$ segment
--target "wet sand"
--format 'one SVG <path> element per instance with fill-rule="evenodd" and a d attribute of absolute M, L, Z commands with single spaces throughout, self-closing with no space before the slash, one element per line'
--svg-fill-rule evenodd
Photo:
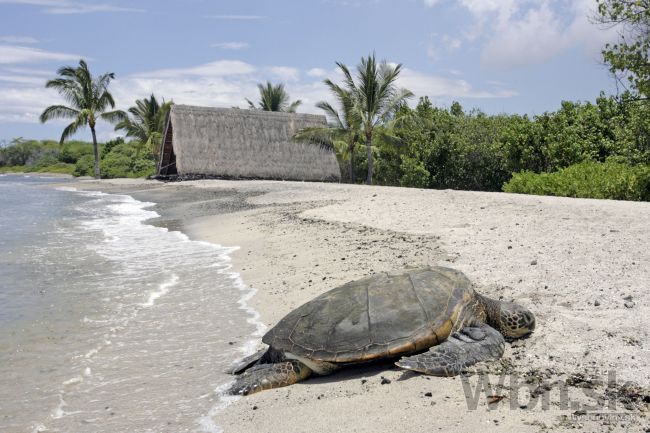
<path fill-rule="evenodd" d="M 328 377 L 313 378 L 293 386 L 260 393 L 241 399 L 214 417 L 225 432 L 282 431 L 290 432 L 471 431 L 487 428 L 497 431 L 643 431 L 650 426 L 647 415 L 650 383 L 648 332 L 650 305 L 650 203 L 543 197 L 481 192 L 445 191 L 290 182 L 213 180 L 163 184 L 154 181 L 80 181 L 80 187 L 129 194 L 140 200 L 155 201 L 162 219 L 154 223 L 181 229 L 193 238 L 241 248 L 233 254 L 234 269 L 257 293 L 249 303 L 260 312 L 262 321 L 270 327 L 293 308 L 338 285 L 372 273 L 426 265 L 450 266 L 464 271 L 483 295 L 519 302 L 537 314 L 537 329 L 530 338 L 508 344 L 502 361 L 477 366 L 467 378 L 434 378 L 405 372 L 387 364 L 349 369 Z M 604 413 L 600 420 L 589 413 Z"/>

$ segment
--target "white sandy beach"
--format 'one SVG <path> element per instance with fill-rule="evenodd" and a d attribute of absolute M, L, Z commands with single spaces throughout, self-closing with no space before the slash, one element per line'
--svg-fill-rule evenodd
<path fill-rule="evenodd" d="M 231 191 L 242 195 L 242 207 L 225 213 L 210 211 L 220 204 L 196 198 L 189 207 L 175 207 L 183 229 L 193 238 L 241 248 L 233 254 L 234 268 L 248 285 L 258 290 L 250 304 L 259 311 L 262 320 L 269 328 L 293 308 L 338 285 L 372 273 L 425 265 L 447 265 L 465 272 L 483 294 L 520 303 L 536 313 L 537 328 L 530 338 L 508 344 L 502 362 L 478 366 L 470 379 L 425 377 L 400 370 L 388 364 L 357 368 L 242 398 L 214 417 L 226 432 L 283 432 L 476 431 L 486 428 L 497 431 L 643 431 L 650 426 L 647 416 L 650 381 L 648 334 L 650 305 L 650 203 L 625 202 L 454 191 L 445 191 L 291 182 L 213 180 L 166 184 L 138 181 L 81 182 L 81 187 L 140 194 L 164 207 L 165 196 L 175 203 L 208 191 Z M 493 388 L 480 394 L 475 409 L 465 395 L 463 383 L 474 392 L 480 378 L 488 379 Z M 626 416 L 599 420 L 572 419 L 583 414 L 587 412 L 615 412 Z M 616 382 L 607 390 L 608 374 L 615 374 Z M 606 392 L 614 406 L 601 406 Z M 540 397 L 531 401 L 530 392 Z"/>

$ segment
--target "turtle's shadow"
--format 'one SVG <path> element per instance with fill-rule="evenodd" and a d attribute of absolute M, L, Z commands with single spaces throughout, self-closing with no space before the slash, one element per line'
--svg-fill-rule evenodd
<path fill-rule="evenodd" d="M 354 365 L 345 367 L 338 371 L 326 376 L 311 376 L 304 384 L 310 383 L 314 384 L 323 383 L 328 383 L 343 382 L 351 380 L 369 380 L 381 375 L 389 371 L 398 372 L 403 373 L 395 380 L 400 381 L 407 380 L 420 374 L 410 371 L 401 369 L 394 365 L 396 359 L 380 361 L 364 364 Z"/>

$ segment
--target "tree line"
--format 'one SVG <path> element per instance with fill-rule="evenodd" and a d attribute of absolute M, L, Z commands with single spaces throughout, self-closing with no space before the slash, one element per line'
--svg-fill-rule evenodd
<path fill-rule="evenodd" d="M 488 115 L 476 109 L 467 111 L 456 101 L 449 108 L 435 107 L 425 96 L 413 108 L 406 104 L 413 93 L 396 85 L 402 66 L 376 60 L 374 53 L 363 58 L 354 70 L 339 61 L 337 65 L 343 77 L 342 83 L 324 80 L 334 99 L 334 105 L 324 100 L 316 105 L 329 118 L 326 128 L 309 128 L 298 132 L 294 139 L 311 141 L 335 150 L 341 166 L 343 180 L 349 182 L 431 188 L 445 188 L 636 199 L 650 196 L 650 108 L 648 104 L 650 73 L 648 55 L 650 44 L 650 1 L 596 0 L 599 14 L 593 19 L 602 25 L 617 25 L 621 30 L 620 41 L 603 47 L 603 59 L 625 91 L 616 96 L 600 95 L 595 102 L 562 102 L 559 110 L 532 117 L 516 115 Z M 158 102 L 154 95 L 136 102 L 127 112 L 115 110 L 115 103 L 108 89 L 113 73 L 93 77 L 82 59 L 77 67 L 63 67 L 45 86 L 58 90 L 70 105 L 49 106 L 40 117 L 43 122 L 56 118 L 71 118 L 73 122 L 62 131 L 61 143 L 85 125 L 91 129 L 93 156 L 92 174 L 100 178 L 100 162 L 115 151 L 108 159 L 121 167 L 112 173 L 142 174 L 153 171 L 171 102 Z M 283 84 L 258 84 L 260 98 L 257 104 L 247 100 L 250 109 L 295 112 L 301 100 L 291 102 Z M 99 149 L 95 129 L 98 119 L 111 122 L 131 140 L 130 147 L 122 142 Z M 82 164 L 75 162 L 75 173 L 89 174 L 89 156 L 84 154 Z M 597 188 L 580 180 L 598 176 Z M 0 165 L 7 162 L 6 149 L 0 152 Z M 588 185 L 577 189 L 567 186 L 570 182 Z M 135 158 L 138 164 L 127 164 Z"/>

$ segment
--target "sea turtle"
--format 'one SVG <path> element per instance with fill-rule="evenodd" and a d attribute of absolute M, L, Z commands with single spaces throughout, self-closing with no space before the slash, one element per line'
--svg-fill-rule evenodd
<path fill-rule="evenodd" d="M 381 273 L 344 284 L 321 295 L 290 312 L 262 338 L 269 348 L 245 359 L 230 372 L 239 374 L 229 393 L 245 395 L 268 389 L 291 385 L 313 374 L 326 375 L 346 366 L 382 359 L 400 358 L 395 364 L 402 368 L 436 376 L 455 376 L 477 362 L 498 359 L 503 355 L 505 338 L 518 338 L 530 334 L 535 326 L 535 318 L 531 312 L 517 304 L 490 299 L 475 292 L 468 278 L 460 271 L 444 267 L 429 267 L 393 273 Z"/>

